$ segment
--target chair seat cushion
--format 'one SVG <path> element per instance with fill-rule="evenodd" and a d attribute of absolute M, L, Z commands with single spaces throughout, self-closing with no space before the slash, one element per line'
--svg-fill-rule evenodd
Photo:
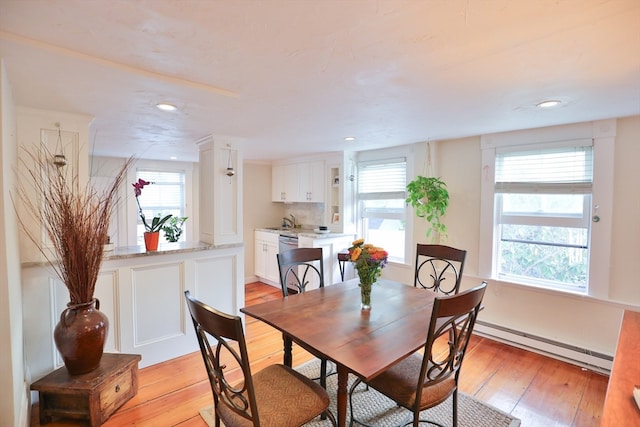
<path fill-rule="evenodd" d="M 294 370 L 284 365 L 275 364 L 267 367 L 253 375 L 253 381 L 260 420 L 260 426 L 265 427 L 287 427 L 300 426 L 318 416 L 328 408 L 330 400 L 326 391 L 316 383 Z M 234 412 L 224 405 L 219 405 L 218 412 L 226 427 L 251 427 L 252 423 Z"/>
<path fill-rule="evenodd" d="M 422 361 L 422 355 L 415 354 L 402 361 L 368 382 L 371 387 L 386 395 L 401 405 L 408 408 L 413 408 L 416 400 L 417 382 L 419 377 Z M 455 376 L 451 375 L 446 379 L 438 383 L 423 387 L 421 399 L 419 406 L 420 410 L 432 407 L 445 401 L 453 392 L 456 388 Z"/>

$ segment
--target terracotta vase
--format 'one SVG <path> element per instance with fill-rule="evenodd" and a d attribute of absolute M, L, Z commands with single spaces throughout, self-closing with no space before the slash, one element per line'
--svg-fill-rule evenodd
<path fill-rule="evenodd" d="M 145 232 L 144 234 L 145 246 L 147 251 L 156 251 L 158 248 L 158 244 L 160 232 Z"/>
<path fill-rule="evenodd" d="M 109 321 L 106 315 L 99 310 L 99 300 L 94 298 L 91 302 L 80 304 L 68 304 L 67 308 L 62 312 L 60 319 L 54 330 L 54 338 L 56 346 L 62 357 L 69 374 L 76 375 L 90 372 L 99 366 L 108 332 Z"/>

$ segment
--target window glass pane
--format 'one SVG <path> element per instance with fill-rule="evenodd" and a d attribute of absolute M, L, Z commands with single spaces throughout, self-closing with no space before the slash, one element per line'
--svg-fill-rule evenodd
<path fill-rule="evenodd" d="M 574 247 L 586 248 L 588 241 L 588 230 L 581 228 L 559 227 L 532 226 L 528 225 L 515 225 L 507 224 L 501 226 L 501 242 L 510 241 L 533 242 Z"/>
<path fill-rule="evenodd" d="M 364 231 L 363 235 L 365 242 L 370 243 L 383 248 L 389 253 L 389 260 L 394 260 L 398 262 L 404 262 L 405 254 L 405 222 L 402 220 L 394 219 L 372 218 L 363 218 Z"/>
<path fill-rule="evenodd" d="M 584 195 L 579 194 L 502 194 L 502 213 L 514 215 L 520 214 L 535 215 L 554 215 L 577 216 L 581 217 L 583 215 Z"/>
<path fill-rule="evenodd" d="M 395 214 L 404 215 L 406 203 L 405 203 L 404 199 L 379 199 L 375 200 L 364 200 L 362 205 L 363 207 L 363 216 L 367 217 L 380 216 L 390 216 L 386 214 Z"/>
<path fill-rule="evenodd" d="M 498 267 L 500 276 L 508 276 L 512 280 L 552 287 L 559 287 L 581 291 L 586 290 L 588 266 L 588 249 L 520 242 L 503 242 L 500 246 Z"/>

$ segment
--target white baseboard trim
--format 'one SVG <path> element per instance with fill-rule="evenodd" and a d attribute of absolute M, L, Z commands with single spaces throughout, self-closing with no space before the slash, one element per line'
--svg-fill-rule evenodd
<path fill-rule="evenodd" d="M 473 333 L 520 348 L 560 360 L 595 371 L 608 375 L 611 370 L 613 362 L 613 356 L 591 351 L 591 350 L 578 347 L 519 331 L 477 320 Z"/>

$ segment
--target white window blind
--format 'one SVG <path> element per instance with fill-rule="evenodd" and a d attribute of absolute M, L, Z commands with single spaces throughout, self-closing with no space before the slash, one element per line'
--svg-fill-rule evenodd
<path fill-rule="evenodd" d="M 142 189 L 141 204 L 146 214 L 152 217 L 158 213 L 162 213 L 166 212 L 176 215 L 182 216 L 184 211 L 184 199 L 185 201 L 184 188 L 185 174 L 182 172 L 172 172 L 145 170 L 138 170 L 137 174 L 139 178 L 154 183 Z"/>
<path fill-rule="evenodd" d="M 387 160 L 383 163 L 379 162 L 363 162 L 358 165 L 358 192 L 360 200 L 390 199 L 404 198 L 406 189 L 406 159 L 400 158 Z"/>
<path fill-rule="evenodd" d="M 495 162 L 495 192 L 500 193 L 545 193 L 549 194 L 560 193 L 590 193 L 593 176 L 593 155 L 591 146 L 577 146 L 573 147 L 557 147 L 523 151 L 497 152 Z"/>

